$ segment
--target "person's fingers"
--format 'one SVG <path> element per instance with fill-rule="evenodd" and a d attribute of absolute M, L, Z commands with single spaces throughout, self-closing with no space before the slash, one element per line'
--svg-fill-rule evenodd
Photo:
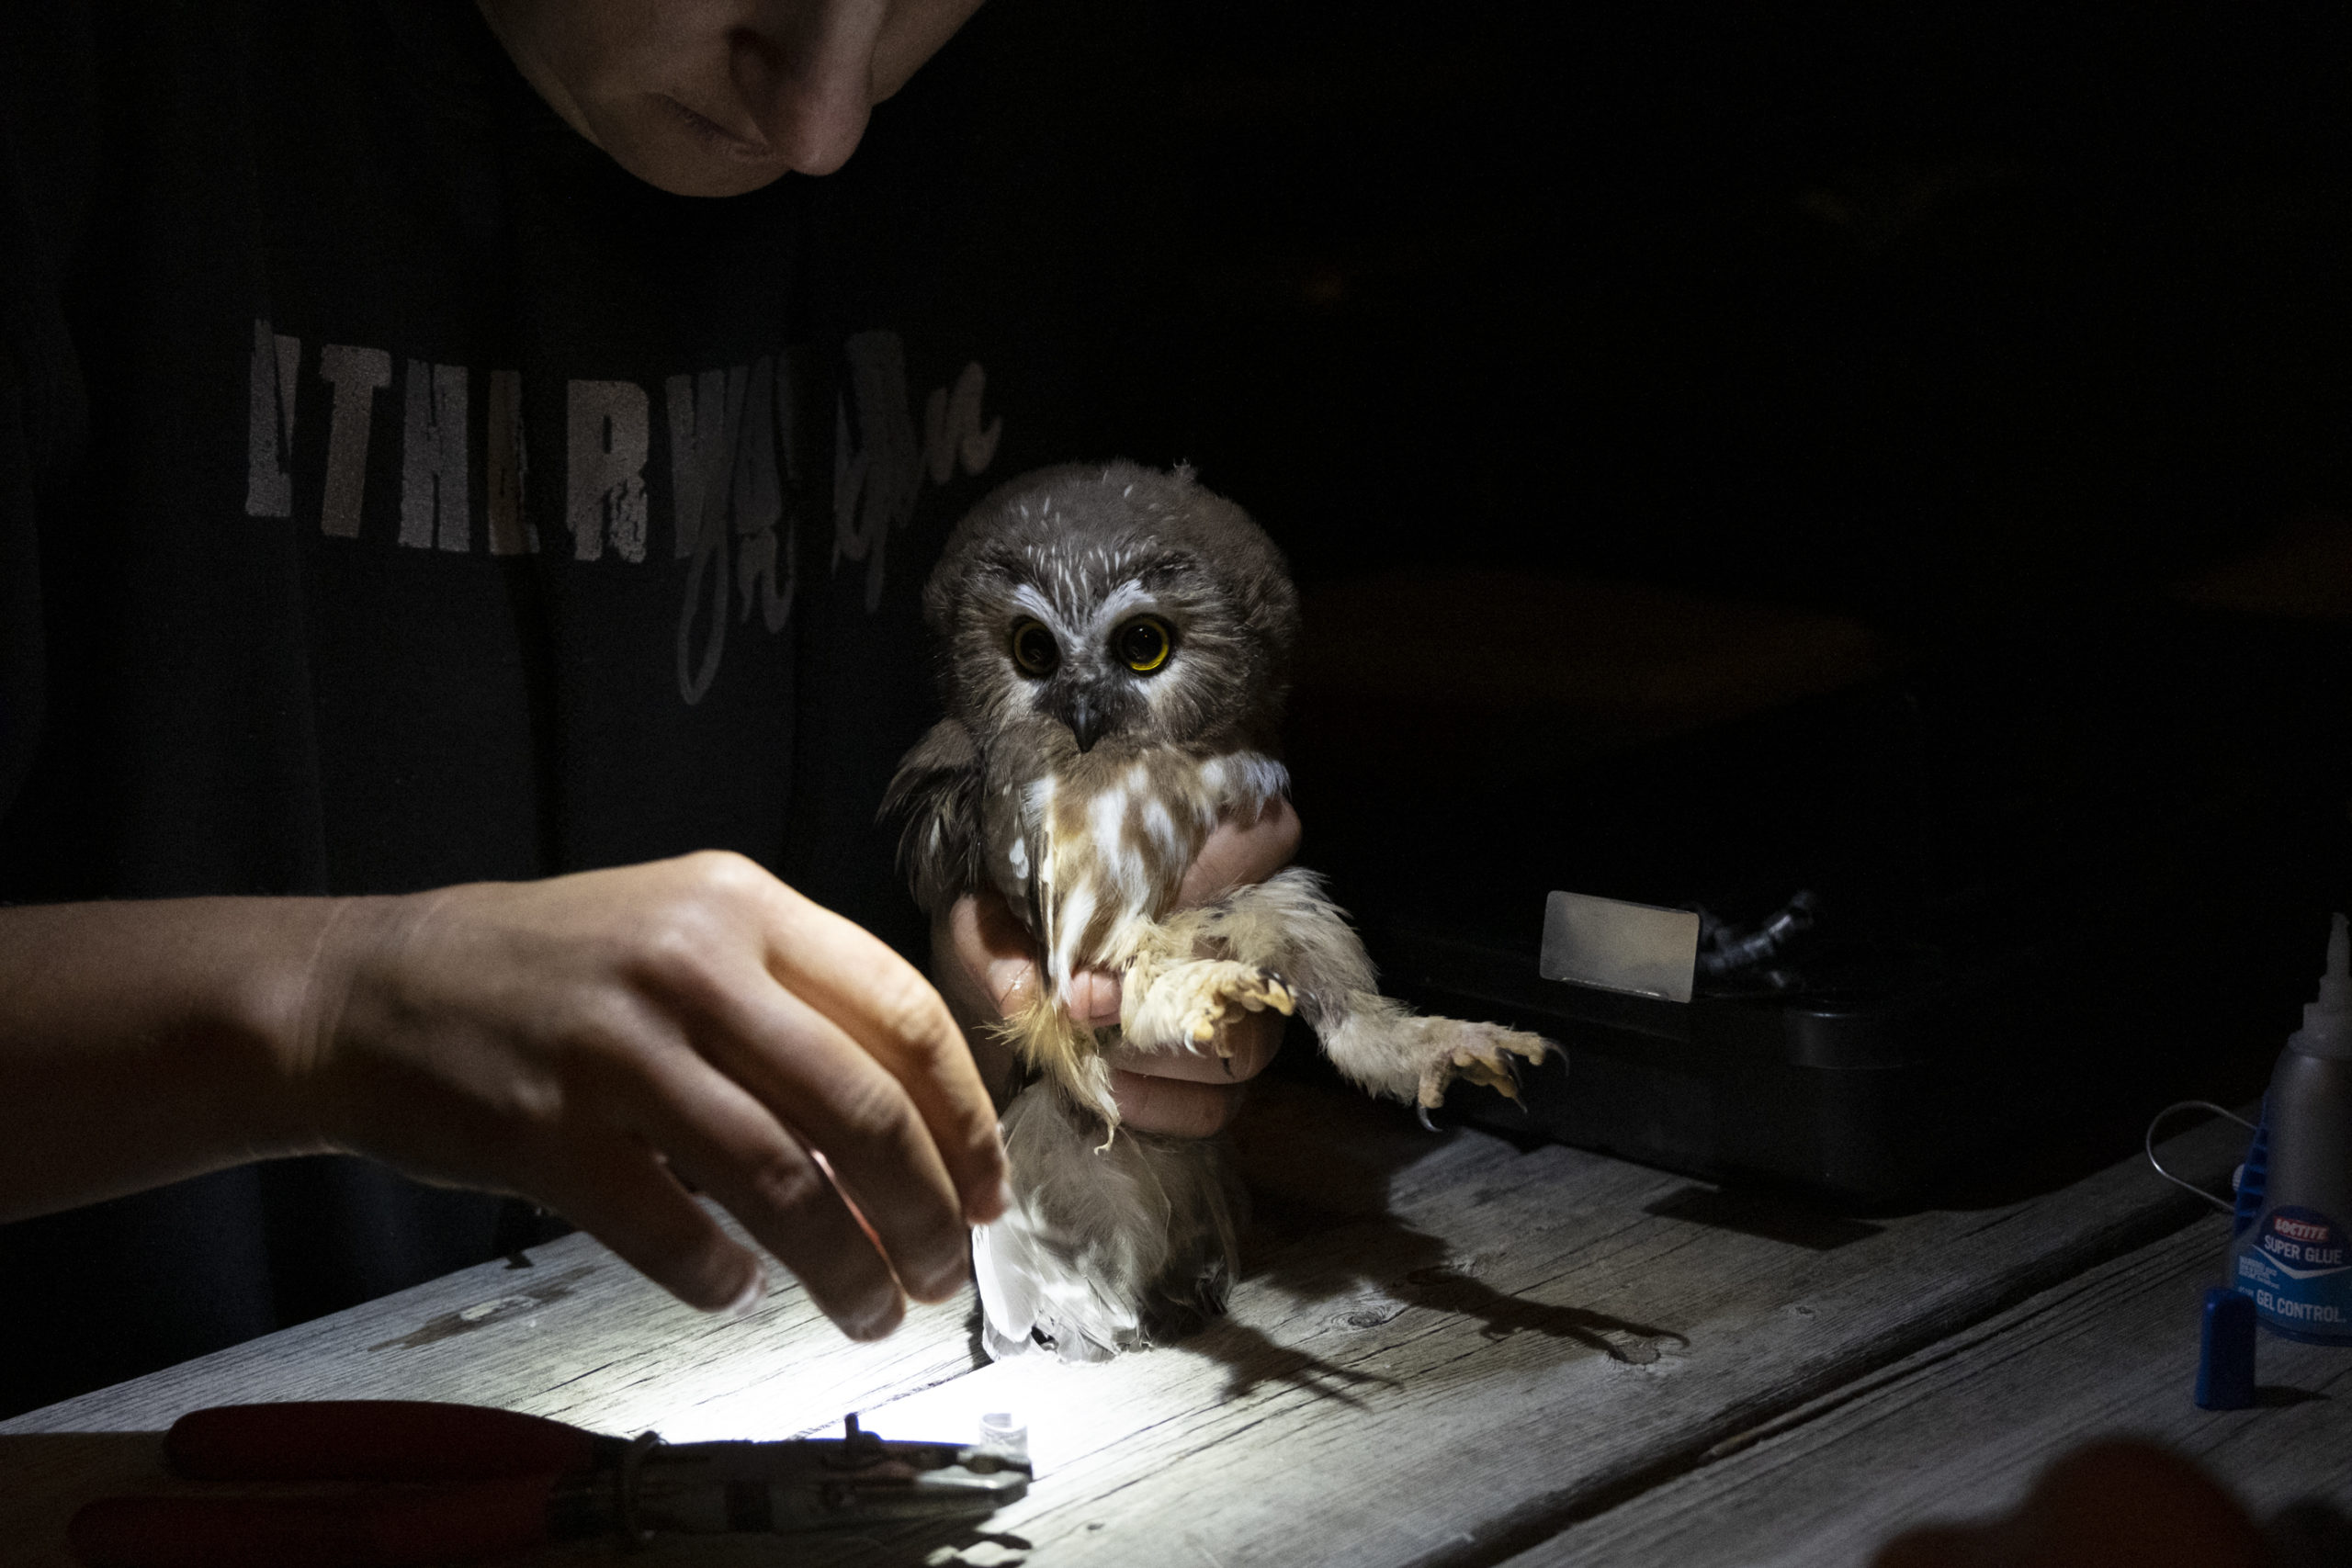
<path fill-rule="evenodd" d="M 1299 818 L 1286 797 L 1274 797 L 1255 823 L 1222 822 L 1214 829 L 1193 862 L 1180 886 L 1178 903 L 1182 908 L 1211 903 L 1238 886 L 1262 881 L 1285 866 L 1295 856 L 1302 835 Z"/>
<path fill-rule="evenodd" d="M 756 1256 L 733 1241 L 678 1184 L 649 1146 L 624 1134 L 615 1134 L 572 1145 L 566 1159 L 534 1180 L 532 1196 L 606 1245 L 625 1261 L 687 1304 L 707 1311 L 749 1308 L 764 1290 L 764 1269 Z"/>
<path fill-rule="evenodd" d="M 1015 1085 L 1017 1064 L 1011 1047 L 988 1026 L 1001 1015 L 962 946 L 977 942 L 978 901 L 967 894 L 935 913 L 931 925 L 932 972 L 941 994 L 965 1034 L 968 1050 L 995 1104 L 1006 1103 Z"/>
<path fill-rule="evenodd" d="M 1145 1076 L 1213 1084 L 1228 1084 L 1252 1078 L 1272 1060 L 1282 1042 L 1285 1019 L 1279 1013 L 1268 1010 L 1230 1016 L 1221 1026 L 1227 1055 L 1219 1055 L 1213 1050 L 1193 1051 L 1179 1047 L 1146 1049 L 1121 1042 L 1106 1058 L 1114 1069 Z"/>
<path fill-rule="evenodd" d="M 947 958 L 942 989 L 952 1002 L 974 1021 L 989 1021 L 1003 1016 L 1025 1001 L 1038 982 L 1035 945 L 1000 894 L 989 889 L 956 899 L 944 917 L 944 930 L 934 927 L 934 955 Z"/>
<path fill-rule="evenodd" d="M 1024 1005 L 1041 981 L 1034 942 L 1001 895 L 991 889 L 957 898 L 946 913 L 944 932 L 934 930 L 934 953 L 944 934 L 949 960 L 941 989 L 960 1019 L 969 1022 L 994 1021 Z M 1120 1008 L 1120 978 L 1108 971 L 1089 968 L 1075 976 L 1067 1010 L 1075 1021 L 1089 1027 L 1107 1027 L 1117 1023 Z"/>
<path fill-rule="evenodd" d="M 1239 1110 L 1244 1086 L 1204 1083 L 1115 1070 L 1111 1075 L 1112 1092 L 1125 1126 L 1135 1131 L 1182 1137 L 1207 1137 L 1221 1130 Z"/>
<path fill-rule="evenodd" d="M 991 1016 L 994 1006 L 984 977 L 988 956 L 978 949 L 978 900 L 967 894 L 934 914 L 931 926 L 931 976 L 954 1017 L 968 1032 L 978 1022 Z"/>
<path fill-rule="evenodd" d="M 1001 1213 L 1006 1168 L 992 1105 L 956 1021 L 936 991 L 918 971 L 868 932 L 768 877 L 762 885 L 772 912 L 766 954 L 768 968 L 786 991 L 820 1014 L 888 1073 L 911 1102 L 956 1186 L 966 1218 L 985 1224 Z M 879 1100 L 868 1106 L 878 1122 L 888 1122 L 888 1105 Z M 813 1127 L 806 1129 L 831 1156 L 834 1150 Z M 852 1174 L 853 1191 L 865 1195 Z"/>
<path fill-rule="evenodd" d="M 1102 969 L 1083 969 L 1073 976 L 1067 1010 L 1074 1021 L 1086 1027 L 1111 1027 L 1120 1022 L 1121 1002 L 1121 981 L 1118 976 Z"/>
<path fill-rule="evenodd" d="M 823 1153 L 845 1194 L 867 1221 L 902 1283 L 920 1299 L 941 1300 L 960 1286 L 967 1270 L 966 1213 L 938 1149 L 906 1086 L 826 1016 L 749 963 L 735 973 L 720 955 L 692 967 L 678 965 L 668 977 L 680 1005 L 697 1025 L 694 1040 L 702 1055 L 756 1100 L 778 1132 L 769 1136 L 714 1086 L 673 1077 L 672 1099 L 695 1095 L 695 1108 L 732 1133 L 732 1142 L 713 1151 L 733 1168 L 773 1176 L 787 1194 L 799 1197 L 810 1180 L 826 1185 L 805 1154 L 780 1133 L 785 1126 Z M 754 1185 L 746 1195 L 755 1203 L 767 1196 Z M 732 1208 L 726 1191 L 715 1184 L 711 1190 Z M 723 1171 L 712 1171 L 713 1182 L 729 1179 Z"/>
<path fill-rule="evenodd" d="M 751 1235 L 799 1279 L 819 1308 L 853 1337 L 875 1338 L 893 1328 L 904 1313 L 898 1278 L 808 1149 L 744 1087 L 684 1047 L 661 1054 L 650 1067 L 645 1090 L 631 1105 L 629 1130 L 667 1155 L 673 1168 L 734 1214 Z"/>

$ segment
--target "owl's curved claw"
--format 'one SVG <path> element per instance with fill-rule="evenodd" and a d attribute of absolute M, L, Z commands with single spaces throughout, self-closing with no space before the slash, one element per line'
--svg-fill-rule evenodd
<path fill-rule="evenodd" d="M 1438 1133 L 1442 1131 L 1431 1119 L 1427 1106 L 1417 1103 L 1415 1107 L 1417 1118 L 1423 1128 L 1431 1133 Z"/>
<path fill-rule="evenodd" d="M 1296 1010 L 1296 995 L 1283 976 L 1259 967 L 1229 960 L 1190 960 L 1165 967 L 1154 974 L 1145 987 L 1131 991 L 1125 1021 L 1127 1039 L 1139 1044 L 1177 1046 L 1198 1053 L 1214 1051 L 1222 1057 L 1230 1054 L 1220 1027 L 1239 1013 L 1270 1010 L 1288 1016 Z"/>
<path fill-rule="evenodd" d="M 1420 1079 L 1423 1104 L 1441 1103 L 1446 1085 L 1461 1078 L 1524 1104 L 1516 1057 L 1538 1064 L 1558 1048 L 1542 1038 L 1499 1026 L 1443 1019 L 1424 1021 L 1432 1030 L 1431 1048 Z"/>

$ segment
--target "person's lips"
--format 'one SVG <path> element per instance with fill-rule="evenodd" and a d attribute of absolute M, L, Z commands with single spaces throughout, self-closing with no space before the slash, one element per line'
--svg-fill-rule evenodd
<path fill-rule="evenodd" d="M 767 162 L 775 157 L 775 148 L 755 128 L 751 135 L 730 129 L 668 94 L 657 94 L 657 97 L 688 130 L 713 148 L 747 162 Z"/>

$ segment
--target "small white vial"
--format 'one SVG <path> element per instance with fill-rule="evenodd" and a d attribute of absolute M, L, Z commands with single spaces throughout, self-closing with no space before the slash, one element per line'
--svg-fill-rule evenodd
<path fill-rule="evenodd" d="M 979 1420 L 979 1447 L 1008 1460 L 1027 1463 L 1029 1458 L 1028 1438 L 1025 1426 L 1016 1412 L 984 1412 Z"/>

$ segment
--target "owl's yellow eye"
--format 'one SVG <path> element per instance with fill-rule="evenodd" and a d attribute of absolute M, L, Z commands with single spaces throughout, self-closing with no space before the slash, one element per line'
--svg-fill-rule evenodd
<path fill-rule="evenodd" d="M 1049 630 L 1034 619 L 1023 618 L 1014 624 L 1011 640 L 1012 657 L 1018 667 L 1026 673 L 1040 678 L 1050 676 L 1058 666 L 1060 654 L 1057 643 Z"/>
<path fill-rule="evenodd" d="M 1129 622 L 1114 634 L 1113 649 L 1130 670 L 1139 674 L 1152 673 L 1165 664 L 1173 647 L 1168 625 L 1158 617 L 1146 615 Z"/>

